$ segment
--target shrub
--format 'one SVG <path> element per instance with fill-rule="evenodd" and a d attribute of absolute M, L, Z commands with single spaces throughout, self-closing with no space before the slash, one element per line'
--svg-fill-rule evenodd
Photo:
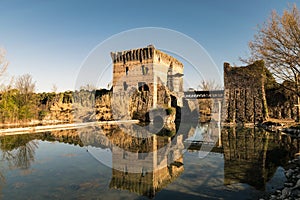
<path fill-rule="evenodd" d="M 175 111 L 175 109 L 170 107 L 169 106 L 166 110 L 166 114 L 168 115 L 172 115 Z"/>

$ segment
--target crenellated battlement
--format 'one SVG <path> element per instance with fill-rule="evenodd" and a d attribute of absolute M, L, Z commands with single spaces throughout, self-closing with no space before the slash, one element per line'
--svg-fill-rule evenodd
<path fill-rule="evenodd" d="M 113 63 L 121 63 L 125 64 L 130 61 L 138 61 L 142 62 L 144 60 L 153 59 L 154 55 L 154 51 L 155 49 L 153 45 L 150 45 L 144 48 L 133 49 L 119 52 L 111 52 L 111 57 L 113 61 Z"/>
<path fill-rule="evenodd" d="M 125 64 L 131 61 L 137 61 L 141 63 L 144 61 L 148 61 L 150 60 L 156 63 L 164 63 L 170 65 L 171 63 L 175 65 L 183 68 L 183 64 L 175 58 L 157 49 L 152 45 L 148 45 L 147 47 L 143 48 L 134 49 L 122 51 L 120 52 L 111 52 L 111 57 L 114 64 L 118 63 L 121 64 Z"/>

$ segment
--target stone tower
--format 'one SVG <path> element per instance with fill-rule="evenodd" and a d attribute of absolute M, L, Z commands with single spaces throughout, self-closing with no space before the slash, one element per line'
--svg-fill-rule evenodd
<path fill-rule="evenodd" d="M 148 91 L 149 93 L 148 97 L 152 98 L 150 107 L 155 108 L 160 102 L 158 92 L 161 85 L 167 87 L 171 94 L 177 98 L 177 103 L 180 107 L 182 101 L 183 93 L 183 64 L 173 57 L 157 49 L 153 45 L 149 45 L 148 47 L 128 50 L 117 52 L 112 52 L 111 56 L 113 63 L 113 92 L 130 92 L 133 88 L 141 92 Z"/>

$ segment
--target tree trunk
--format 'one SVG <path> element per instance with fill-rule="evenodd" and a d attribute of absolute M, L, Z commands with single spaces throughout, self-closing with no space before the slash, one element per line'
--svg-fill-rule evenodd
<path fill-rule="evenodd" d="M 265 88 L 266 74 L 264 66 L 264 62 L 262 66 L 263 67 L 262 70 L 263 70 L 262 73 L 262 77 L 261 75 L 262 80 L 261 83 L 262 99 L 263 103 L 262 101 L 263 107 L 263 120 L 267 120 L 269 118 L 268 109 L 266 95 Z"/>
<path fill-rule="evenodd" d="M 300 120 L 300 106 L 299 102 L 300 104 L 300 100 L 299 96 L 297 96 L 297 100 L 296 111 L 297 116 L 296 117 L 296 122 L 299 122 Z"/>
<path fill-rule="evenodd" d="M 295 105 L 296 107 L 296 114 L 297 114 L 296 118 L 296 122 L 299 122 L 300 120 L 300 106 L 299 102 L 300 104 L 299 91 L 299 78 L 297 74 L 295 79 L 296 86 L 295 84 L 296 89 L 297 99 L 296 98 L 297 105 Z"/>
<path fill-rule="evenodd" d="M 264 85 L 264 81 L 263 79 L 261 88 L 262 92 L 263 110 L 263 119 L 266 120 L 269 118 L 268 109 L 266 95 Z"/>

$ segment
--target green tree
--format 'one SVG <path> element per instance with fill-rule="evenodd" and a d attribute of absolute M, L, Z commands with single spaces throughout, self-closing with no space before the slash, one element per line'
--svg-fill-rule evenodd
<path fill-rule="evenodd" d="M 12 89 L 4 91 L 2 91 L 0 103 L 0 111 L 2 118 L 2 123 L 11 122 L 16 122 L 18 118 L 18 107 L 16 101 L 16 95 L 17 91 Z"/>

